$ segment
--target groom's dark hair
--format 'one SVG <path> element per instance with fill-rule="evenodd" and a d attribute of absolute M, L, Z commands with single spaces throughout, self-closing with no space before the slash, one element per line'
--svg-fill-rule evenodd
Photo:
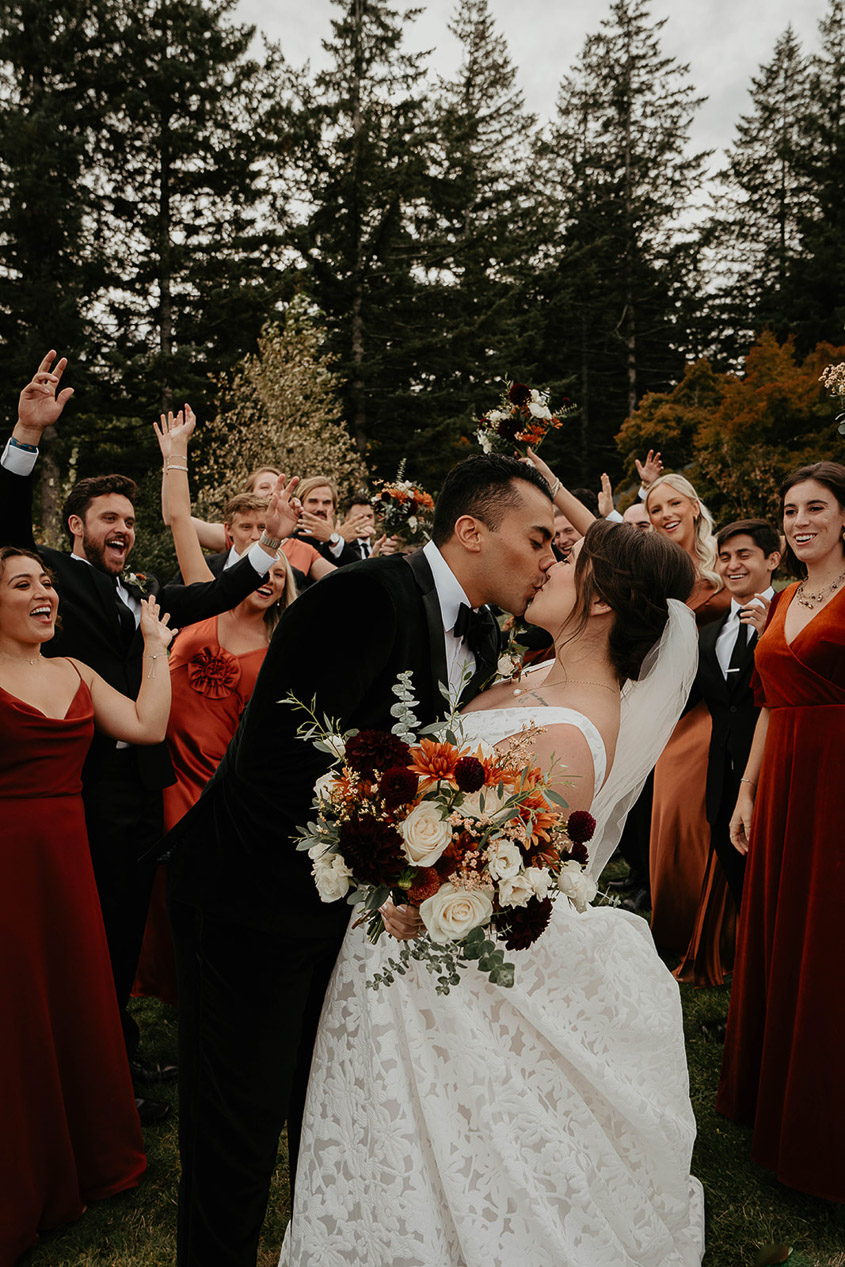
<path fill-rule="evenodd" d="M 520 496 L 516 481 L 531 484 L 552 501 L 552 494 L 547 482 L 534 466 L 504 455 L 490 454 L 470 457 L 459 463 L 450 470 L 436 500 L 432 529 L 432 539 L 438 547 L 443 544 L 452 536 L 457 520 L 467 514 L 479 519 L 491 531 L 498 530 L 504 515 L 519 505 Z"/>

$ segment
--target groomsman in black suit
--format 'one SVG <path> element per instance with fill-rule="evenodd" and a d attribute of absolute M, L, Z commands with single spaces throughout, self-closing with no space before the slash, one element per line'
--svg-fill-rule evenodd
<path fill-rule="evenodd" d="M 170 870 L 170 911 L 175 940 L 180 1001 L 180 1143 L 182 1170 L 178 1224 L 178 1262 L 184 1267 L 254 1267 L 281 1128 L 287 1119 L 291 1179 L 295 1172 L 301 1117 L 317 1023 L 327 983 L 351 912 L 347 903 L 321 904 L 306 855 L 296 851 L 291 837 L 310 814 L 314 783 L 329 760 L 296 734 L 305 715 L 283 701 L 290 692 L 332 719 L 338 730 L 390 729 L 397 674 L 410 669 L 420 723 L 428 724 L 447 711 L 440 683 L 456 694 L 467 677 L 463 700 L 470 700 L 495 671 L 499 648 L 498 627 L 485 604 L 495 604 L 520 616 L 552 565 L 553 506 L 549 488 L 533 468 L 510 458 L 478 455 L 451 470 L 436 505 L 432 541 L 415 554 L 372 559 L 339 569 L 290 605 L 281 619 L 238 732 L 204 795 L 166 840 L 176 848 Z"/>
<path fill-rule="evenodd" d="M 730 609 L 721 621 L 712 622 L 701 629 L 699 666 L 693 689 L 693 700 L 704 698 L 713 717 L 706 786 L 706 815 L 711 828 L 711 845 L 723 868 L 736 905 L 740 906 L 746 858 L 731 845 L 728 827 L 752 741 L 758 715 L 751 686 L 756 640 L 764 626 L 772 594 L 771 578 L 780 561 L 780 540 L 776 529 L 761 519 L 731 522 L 717 534 L 718 568 L 732 597 Z"/>
<path fill-rule="evenodd" d="M 134 699 L 141 682 L 143 643 L 138 628 L 141 596 L 154 595 L 175 629 L 232 608 L 261 584 L 276 552 L 256 544 L 245 559 L 208 584 L 160 586 L 156 578 L 123 573 L 135 540 L 135 482 L 119 474 L 83 479 L 74 486 L 64 506 L 63 520 L 73 545 L 70 553 L 34 544 L 31 512 L 33 473 L 43 430 L 57 421 L 73 389 L 57 390 L 67 362 L 63 357 L 51 371 L 55 352 L 47 355 L 20 397 L 18 422 L 0 460 L 0 542 L 37 550 L 53 573 L 60 602 L 60 627 L 43 654 L 75 656 L 95 669 L 114 688 Z M 176 781 L 166 744 L 135 748 L 96 734 L 83 773 L 83 795 L 89 839 L 129 1057 L 137 1080 L 154 1080 L 155 1073 L 135 1059 L 139 1038 L 138 1028 L 126 1009 L 138 961 L 155 865 L 138 861 L 162 835 L 162 788 Z M 279 535 L 295 526 L 296 515 L 278 493 L 265 517 L 270 531 Z M 138 1107 L 143 1120 L 155 1120 L 165 1114 L 168 1106 L 142 1097 Z"/>
<path fill-rule="evenodd" d="M 343 566 L 360 560 L 361 556 L 350 544 L 351 537 L 335 527 L 338 509 L 338 495 L 336 485 L 324 475 L 310 476 L 301 482 L 297 491 L 302 507 L 302 513 L 296 534 L 299 538 L 312 546 L 329 562 L 337 566 Z"/>

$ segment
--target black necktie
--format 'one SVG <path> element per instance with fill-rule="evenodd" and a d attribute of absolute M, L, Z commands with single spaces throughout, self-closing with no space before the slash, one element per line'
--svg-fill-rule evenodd
<path fill-rule="evenodd" d="M 134 614 L 122 598 L 118 589 L 118 578 L 114 577 L 116 607 L 121 628 L 122 640 L 126 646 L 134 636 L 136 629 Z"/>
<path fill-rule="evenodd" d="M 728 666 L 728 674 L 738 672 L 743 665 L 749 643 L 749 635 L 752 631 L 750 627 L 740 620 L 737 633 Z"/>

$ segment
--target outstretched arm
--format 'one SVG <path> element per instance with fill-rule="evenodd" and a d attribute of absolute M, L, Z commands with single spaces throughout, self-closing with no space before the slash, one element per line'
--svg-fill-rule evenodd
<path fill-rule="evenodd" d="M 13 431 L 13 438 L 20 444 L 36 447 L 40 444 L 43 432 L 50 426 L 56 423 L 73 392 L 72 387 L 58 391 L 61 379 L 67 364 L 67 358 L 62 358 L 52 367 L 56 352 L 52 349 L 43 359 L 31 380 L 20 393 L 18 411 L 18 420 Z"/>
<path fill-rule="evenodd" d="M 20 394 L 17 422 L 0 460 L 0 542 L 34 550 L 35 546 L 32 531 L 32 476 L 43 432 L 58 420 L 67 401 L 73 393 L 72 388 L 58 389 L 67 362 L 64 357 L 52 367 L 56 352 L 51 350 L 43 359 L 32 378 Z"/>
<path fill-rule="evenodd" d="M 190 406 L 186 403 L 184 410 L 175 415 L 171 412 L 161 415 L 159 424 L 153 424 L 163 459 L 162 496 L 162 509 L 165 522 L 169 522 L 183 579 L 186 584 L 213 580 L 213 576 L 205 560 L 192 518 L 188 473 L 188 449 L 190 437 L 195 429 L 196 418 Z"/>
<path fill-rule="evenodd" d="M 593 515 L 569 490 L 565 488 L 546 463 L 536 455 L 530 447 L 527 453 L 531 462 L 546 479 L 552 490 L 555 505 L 583 537 L 595 519 Z"/>

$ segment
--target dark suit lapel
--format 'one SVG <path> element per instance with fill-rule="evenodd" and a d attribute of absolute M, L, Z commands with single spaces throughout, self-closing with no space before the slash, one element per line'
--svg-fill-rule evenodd
<path fill-rule="evenodd" d="M 421 592 L 428 634 L 432 679 L 437 697 L 441 695 L 439 689 L 441 684 L 448 689 L 448 675 L 442 614 L 431 569 L 423 553 L 419 550 L 404 557 L 411 569 Z"/>
<path fill-rule="evenodd" d="M 462 704 L 470 702 L 490 681 L 497 672 L 501 641 L 498 623 L 489 608 L 485 607 L 484 612 L 486 619 L 485 639 L 476 652 L 476 670 L 461 694 L 460 700 Z"/>
<path fill-rule="evenodd" d="M 699 639 L 700 666 L 699 670 L 703 683 L 705 698 L 720 699 L 725 704 L 729 697 L 729 688 L 716 655 L 716 644 L 729 615 L 729 611 L 721 620 L 712 622 L 701 629 Z"/>

